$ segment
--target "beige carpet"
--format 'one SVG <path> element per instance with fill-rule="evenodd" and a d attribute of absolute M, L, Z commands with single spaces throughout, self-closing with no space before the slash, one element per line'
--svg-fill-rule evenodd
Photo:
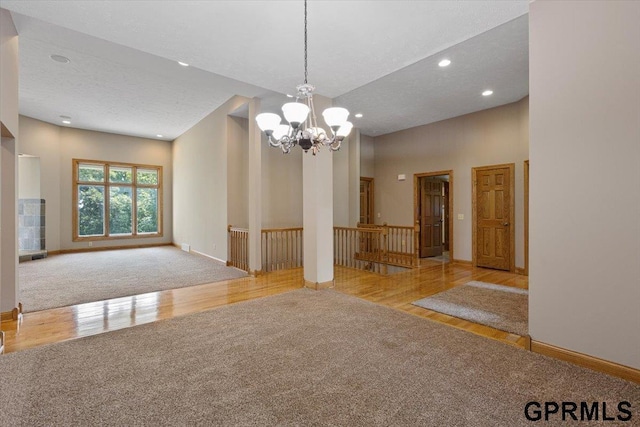
<path fill-rule="evenodd" d="M 528 335 L 528 290 L 476 281 L 472 281 L 460 286 L 416 301 L 411 304 L 459 318 L 523 336 Z"/>
<path fill-rule="evenodd" d="M 29 312 L 156 291 L 185 287 L 206 283 L 243 277 L 247 274 L 235 268 L 227 267 L 219 262 L 202 256 L 188 253 L 171 246 L 149 248 L 102 251 L 57 255 L 42 259 L 19 264 L 20 298 L 25 312 Z"/>
<path fill-rule="evenodd" d="M 535 354 L 433 322 L 335 292 L 302 290 L 232 305 L 210 311 L 16 353 L 0 356 L 0 425 L 49 426 L 145 425 L 260 426 L 285 425 L 385 426 L 492 426 L 567 425 L 561 422 L 531 423 L 524 418 L 524 408 L 528 401 L 608 401 L 609 412 L 621 400 L 631 401 L 636 421 L 640 404 L 640 386 Z"/>

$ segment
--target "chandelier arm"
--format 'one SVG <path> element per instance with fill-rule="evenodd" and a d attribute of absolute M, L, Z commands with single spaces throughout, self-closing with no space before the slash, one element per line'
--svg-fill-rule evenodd
<path fill-rule="evenodd" d="M 273 138 L 272 135 L 269 135 L 268 138 L 268 142 L 271 147 L 277 147 L 281 146 L 281 141 Z"/>
<path fill-rule="evenodd" d="M 340 149 L 342 140 L 337 140 L 337 141 L 329 145 L 329 149 L 334 152 L 339 150 Z"/>

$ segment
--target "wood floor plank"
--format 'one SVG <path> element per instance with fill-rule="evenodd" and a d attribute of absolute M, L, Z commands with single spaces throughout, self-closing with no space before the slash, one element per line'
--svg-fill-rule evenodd
<path fill-rule="evenodd" d="M 227 305 L 290 291 L 303 287 L 303 268 L 272 272 L 264 275 L 126 297 L 24 314 L 21 320 L 1 322 L 0 328 L 6 333 L 5 352 L 8 353 L 44 345 L 208 310 Z M 483 281 L 522 288 L 528 288 L 528 277 L 511 273 L 472 267 L 465 264 L 448 263 L 427 266 L 394 275 L 384 276 L 357 270 L 339 267 L 335 267 L 335 291 L 360 298 L 433 321 L 438 322 L 512 345 L 524 348 L 527 342 L 526 338 L 414 306 L 412 302 L 465 283 L 471 280 Z"/>

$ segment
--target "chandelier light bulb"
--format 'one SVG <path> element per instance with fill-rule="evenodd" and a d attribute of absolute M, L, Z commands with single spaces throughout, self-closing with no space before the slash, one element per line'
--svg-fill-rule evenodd
<path fill-rule="evenodd" d="M 327 125 L 333 128 L 335 126 L 339 127 L 343 125 L 347 120 L 349 113 L 347 109 L 339 107 L 331 107 L 333 108 L 328 108 L 322 112 L 325 121 Z"/>
<path fill-rule="evenodd" d="M 292 103 L 287 103 L 282 106 L 282 110 L 285 118 L 292 126 L 292 127 L 296 128 L 302 123 L 306 120 L 310 110 L 306 104 L 295 102 L 290 102 Z"/>
<path fill-rule="evenodd" d="M 264 132 L 273 131 L 279 126 L 281 122 L 281 118 L 279 115 L 272 113 L 262 113 L 256 116 L 256 121 L 260 129 Z"/>
<path fill-rule="evenodd" d="M 291 128 L 287 125 L 283 124 L 279 124 L 273 131 L 273 132 L 272 136 L 277 140 L 281 139 L 284 136 L 289 134 L 289 129 Z"/>
<path fill-rule="evenodd" d="M 337 134 L 338 137 L 345 137 L 349 135 L 353 127 L 352 123 L 348 121 L 347 121 L 338 129 Z"/>

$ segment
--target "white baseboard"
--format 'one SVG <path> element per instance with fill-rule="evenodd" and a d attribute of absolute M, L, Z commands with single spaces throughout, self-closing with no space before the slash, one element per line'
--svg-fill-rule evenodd
<path fill-rule="evenodd" d="M 226 265 L 226 260 L 222 260 L 216 257 L 200 252 L 193 249 L 191 249 L 190 252 L 202 256 L 212 259 Z"/>

